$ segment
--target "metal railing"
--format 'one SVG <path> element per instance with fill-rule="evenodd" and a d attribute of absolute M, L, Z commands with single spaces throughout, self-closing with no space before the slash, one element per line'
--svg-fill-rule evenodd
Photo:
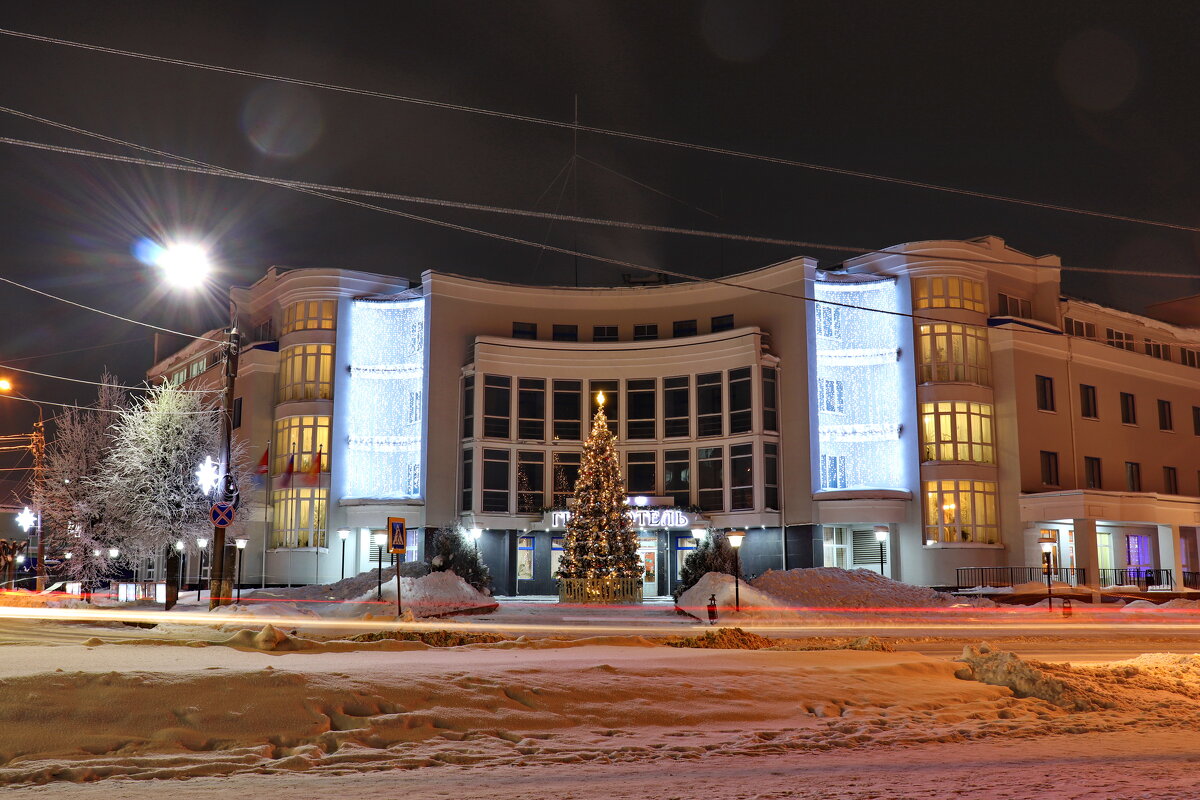
<path fill-rule="evenodd" d="M 1184 588 L 1200 590 L 1200 572 L 1183 571 L 1182 575 Z"/>
<path fill-rule="evenodd" d="M 1170 591 L 1174 589 L 1175 582 L 1172 570 L 1144 567 L 1129 567 L 1125 568 L 1100 569 L 1100 583 L 1102 587 L 1121 586 L 1137 586 L 1139 591 Z"/>
<path fill-rule="evenodd" d="M 990 587 L 995 588 L 1008 587 L 1031 582 L 1045 583 L 1044 567 L 1038 566 L 982 567 L 961 567 L 956 569 L 956 582 L 958 590 L 976 587 Z M 1084 568 L 1059 568 L 1052 571 L 1053 580 L 1073 586 L 1086 583 L 1086 573 Z"/>

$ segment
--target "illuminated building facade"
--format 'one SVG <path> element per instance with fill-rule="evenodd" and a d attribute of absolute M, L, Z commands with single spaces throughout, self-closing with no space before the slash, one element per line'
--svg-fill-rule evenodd
<path fill-rule="evenodd" d="M 604 288 L 531 287 L 425 272 L 419 282 L 341 270 L 272 270 L 254 286 L 232 291 L 244 344 L 237 386 L 237 434 L 256 461 L 270 441 L 271 490 L 260 489 L 257 514 L 247 521 L 247 581 L 273 584 L 327 582 L 374 565 L 370 534 L 403 516 L 411 530 L 408 559 L 421 558 L 425 534 L 444 525 L 476 530 L 498 594 L 550 594 L 581 450 L 599 391 L 604 391 L 646 563 L 646 595 L 668 595 L 698 534 L 744 529 L 742 561 L 745 571 L 828 565 L 873 569 L 911 583 L 953 586 L 976 568 L 1039 565 L 1038 537 L 1054 531 L 1057 564 L 1084 569 L 1083 583 L 1098 584 L 1125 566 L 1172 570 L 1178 584 L 1195 566 L 1200 470 L 1191 436 L 1200 434 L 1200 333 L 1191 306 L 1166 305 L 1174 325 L 1059 297 L 1057 259 L 1030 257 L 991 238 L 905 244 L 825 270 L 803 257 L 714 282 Z M 215 386 L 219 376 L 199 340 L 154 366 L 152 377 Z M 1161 442 L 1136 426 L 1175 419 Z M 1132 402 L 1143 415 L 1138 423 L 1118 422 Z"/>

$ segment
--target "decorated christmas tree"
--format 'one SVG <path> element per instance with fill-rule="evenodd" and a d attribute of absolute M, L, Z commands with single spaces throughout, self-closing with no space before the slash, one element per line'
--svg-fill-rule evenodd
<path fill-rule="evenodd" d="M 643 567 L 637 551 L 639 541 L 628 516 L 627 496 L 612 433 L 609 429 L 604 411 L 603 393 L 597 397 L 599 407 L 594 417 L 591 432 L 584 445 L 579 475 L 574 490 L 575 501 L 564 539 L 559 575 L 563 588 L 559 597 L 595 601 L 619 596 L 626 600 L 635 587 L 639 597 Z M 580 598 L 580 590 L 588 596 Z"/>

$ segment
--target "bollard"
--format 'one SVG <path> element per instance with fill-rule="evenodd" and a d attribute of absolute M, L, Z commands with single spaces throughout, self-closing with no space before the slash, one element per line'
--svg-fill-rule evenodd
<path fill-rule="evenodd" d="M 1073 612 L 1071 599 L 1064 598 L 1062 601 L 1062 614 L 1064 618 L 1071 617 Z"/>
<path fill-rule="evenodd" d="M 710 598 L 707 608 L 708 616 L 711 625 L 715 624 L 717 617 L 717 607 L 715 593 Z"/>

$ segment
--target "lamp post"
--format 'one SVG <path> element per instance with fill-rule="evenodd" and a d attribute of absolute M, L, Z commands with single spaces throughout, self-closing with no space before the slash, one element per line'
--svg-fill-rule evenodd
<path fill-rule="evenodd" d="M 185 544 L 182 540 L 178 540 L 174 543 L 174 547 L 179 559 L 179 575 L 178 586 L 180 593 L 184 587 L 186 576 L 186 561 Z"/>
<path fill-rule="evenodd" d="M 337 531 L 338 537 L 341 543 L 342 553 L 342 560 L 341 579 L 345 580 L 346 562 L 346 543 L 350 535 L 351 531 L 345 528 L 342 528 Z"/>
<path fill-rule="evenodd" d="M 883 577 L 885 568 L 885 543 L 888 537 L 890 530 L 887 525 L 875 525 L 874 530 L 875 538 L 879 545 L 880 573 Z"/>
<path fill-rule="evenodd" d="M 1049 612 L 1053 613 L 1052 604 L 1052 550 L 1057 541 L 1056 536 L 1049 530 L 1043 532 L 1038 541 L 1042 555 L 1044 573 L 1046 577 L 1048 609 Z"/>
<path fill-rule="evenodd" d="M 734 531 L 726 535 L 734 551 L 735 559 L 735 611 L 740 611 L 740 593 L 739 586 L 740 564 L 739 552 L 745 536 L 744 531 Z"/>
<path fill-rule="evenodd" d="M 383 547 L 387 540 L 387 533 L 382 531 L 376 531 L 371 538 L 376 548 L 377 574 L 377 600 L 382 601 L 382 557 Z"/>
<path fill-rule="evenodd" d="M 248 543 L 248 539 L 244 537 L 235 537 L 235 543 L 237 551 L 237 587 L 236 591 L 237 603 L 240 604 L 240 592 L 242 580 L 242 568 L 244 551 Z"/>
<path fill-rule="evenodd" d="M 477 527 L 472 527 L 469 531 L 469 535 L 474 544 L 475 551 L 477 558 L 479 553 L 479 541 L 482 535 L 482 530 Z"/>
<path fill-rule="evenodd" d="M 203 585 L 203 571 L 205 554 L 208 544 L 208 539 L 205 537 L 197 537 L 196 541 L 199 557 L 198 577 L 197 588 L 197 601 L 201 601 L 201 593 Z"/>
<path fill-rule="evenodd" d="M 0 378 L 0 392 L 13 395 L 36 406 L 38 410 L 38 419 L 29 438 L 29 446 L 34 462 L 34 474 L 35 492 L 40 498 L 44 477 L 44 466 L 45 444 L 43 406 L 15 389 L 11 381 L 6 378 Z M 38 540 L 37 555 L 36 588 L 40 593 L 45 587 L 44 545 L 42 531 L 42 516 L 40 503 L 36 515 L 36 531 Z"/>

